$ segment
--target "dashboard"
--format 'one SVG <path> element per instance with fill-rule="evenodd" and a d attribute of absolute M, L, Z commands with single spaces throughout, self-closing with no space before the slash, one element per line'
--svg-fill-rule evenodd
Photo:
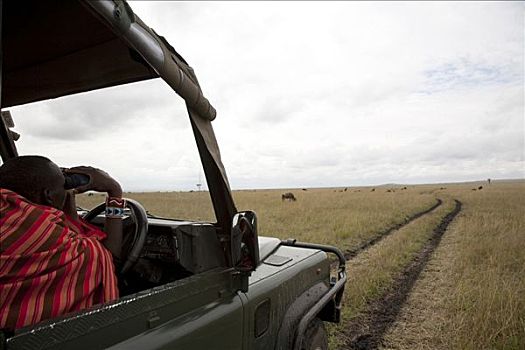
<path fill-rule="evenodd" d="M 218 237 L 216 228 L 212 223 L 198 222 L 152 217 L 148 217 L 148 228 L 146 238 L 138 260 L 126 278 L 126 285 L 135 285 L 135 287 L 129 287 L 130 293 L 141 289 L 148 288 L 209 270 L 226 264 L 224 252 Z M 129 251 L 135 240 L 135 225 L 131 216 L 123 220 L 123 252 Z M 103 229 L 105 218 L 102 214 L 92 220 L 91 223 Z"/>

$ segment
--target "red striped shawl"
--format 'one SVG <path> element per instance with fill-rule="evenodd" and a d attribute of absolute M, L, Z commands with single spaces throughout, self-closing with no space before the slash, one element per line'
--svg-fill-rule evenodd
<path fill-rule="evenodd" d="M 99 242 L 106 237 L 105 233 L 83 221 L 76 221 L 68 217 L 64 212 L 51 207 L 38 205 L 11 191 L 0 188 L 0 328 L 13 329 L 35 324 L 40 321 L 83 309 L 93 305 L 110 301 L 118 298 L 118 288 L 111 253 Z"/>

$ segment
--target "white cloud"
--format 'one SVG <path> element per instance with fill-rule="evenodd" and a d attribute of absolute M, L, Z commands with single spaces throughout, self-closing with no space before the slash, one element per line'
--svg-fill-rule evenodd
<path fill-rule="evenodd" d="M 131 2 L 132 6 L 142 19 L 168 40 L 194 68 L 206 95 L 219 112 L 214 126 L 230 180 L 233 188 L 290 187 L 466 180 L 490 177 L 524 177 L 524 64 L 523 3 L 489 2 L 470 3 L 426 2 L 416 3 L 384 2 Z M 20 153 L 41 153 L 65 165 L 94 164 L 116 175 L 127 190 L 192 189 L 202 172 L 183 102 L 160 81 L 150 81 L 11 109 L 21 135 Z"/>

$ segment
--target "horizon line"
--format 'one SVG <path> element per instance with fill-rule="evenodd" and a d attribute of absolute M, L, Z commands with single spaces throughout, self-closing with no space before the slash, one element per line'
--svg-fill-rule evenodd
<path fill-rule="evenodd" d="M 487 182 L 488 178 L 484 179 L 462 181 L 440 182 L 416 183 L 384 183 L 380 184 L 358 185 L 323 186 L 309 187 L 302 186 L 294 187 L 270 187 L 248 188 L 239 188 L 231 189 L 231 191 L 262 190 L 291 190 L 314 189 L 329 189 L 352 188 L 369 188 L 376 187 L 399 186 L 413 186 L 436 185 L 454 185 L 474 183 Z M 177 190 L 134 190 L 130 191 L 126 190 L 122 192 L 129 193 L 140 193 L 163 192 L 209 192 L 209 189 L 195 190 L 197 189 Z M 516 182 L 525 181 L 525 177 L 521 178 L 490 178 L 491 182 Z"/>

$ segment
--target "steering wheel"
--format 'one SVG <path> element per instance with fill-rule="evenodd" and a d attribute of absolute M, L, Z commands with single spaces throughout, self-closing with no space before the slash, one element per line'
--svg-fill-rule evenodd
<path fill-rule="evenodd" d="M 122 252 L 124 263 L 120 270 L 120 274 L 124 274 L 131 269 L 137 261 L 144 246 L 148 229 L 148 223 L 146 210 L 139 202 L 132 199 L 125 198 L 126 207 L 130 209 L 131 215 L 131 220 L 133 221 L 134 225 L 132 236 L 131 244 L 127 250 Z M 105 211 L 106 207 L 106 203 L 102 203 L 92 209 L 83 217 L 86 221 L 91 222 L 99 215 Z"/>

